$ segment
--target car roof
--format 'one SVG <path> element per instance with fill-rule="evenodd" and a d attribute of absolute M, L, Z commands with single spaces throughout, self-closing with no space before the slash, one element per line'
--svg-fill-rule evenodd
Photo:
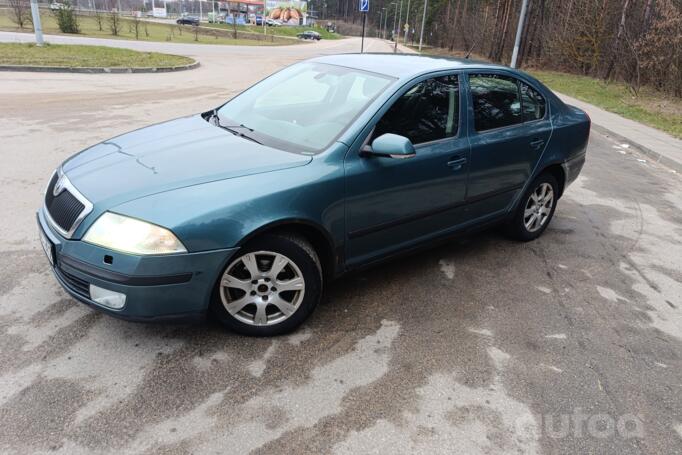
<path fill-rule="evenodd" d="M 426 73 L 443 70 L 474 69 L 501 69 L 510 70 L 509 67 L 476 60 L 438 56 L 407 54 L 396 54 L 388 53 L 384 54 L 370 53 L 362 54 L 345 54 L 325 56 L 311 59 L 315 62 L 338 65 L 382 74 L 399 78 L 409 78 Z"/>

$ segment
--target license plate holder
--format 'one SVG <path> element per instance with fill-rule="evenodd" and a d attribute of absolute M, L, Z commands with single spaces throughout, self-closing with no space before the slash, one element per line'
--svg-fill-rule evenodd
<path fill-rule="evenodd" d="M 55 260 L 55 248 L 53 243 L 52 243 L 44 232 L 42 227 L 39 227 L 39 237 L 41 245 L 51 265 L 54 266 Z"/>

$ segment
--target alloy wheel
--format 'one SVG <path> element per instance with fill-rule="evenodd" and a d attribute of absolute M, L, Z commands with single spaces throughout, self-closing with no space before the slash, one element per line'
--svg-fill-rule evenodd
<path fill-rule="evenodd" d="M 244 254 L 231 263 L 226 269 L 221 279 L 220 286 L 220 295 L 223 305 L 230 315 L 243 323 L 256 326 L 264 326 L 278 324 L 285 320 L 295 313 L 303 300 L 305 289 L 305 282 L 302 272 L 294 262 L 283 254 L 269 251 L 257 251 Z"/>
<path fill-rule="evenodd" d="M 530 232 L 535 232 L 542 228 L 549 218 L 554 204 L 554 192 L 551 184 L 545 182 L 540 184 L 530 196 L 525 206 L 523 221 L 526 229 Z"/>

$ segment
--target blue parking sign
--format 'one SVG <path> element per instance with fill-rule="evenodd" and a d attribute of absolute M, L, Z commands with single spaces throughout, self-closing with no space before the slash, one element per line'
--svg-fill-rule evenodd
<path fill-rule="evenodd" d="M 369 0 L 359 0 L 359 11 L 362 12 L 368 12 L 369 8 Z"/>

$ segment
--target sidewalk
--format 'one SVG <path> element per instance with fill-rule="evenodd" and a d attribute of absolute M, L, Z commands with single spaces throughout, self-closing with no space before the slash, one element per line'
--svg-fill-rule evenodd
<path fill-rule="evenodd" d="M 610 135 L 618 140 L 630 143 L 655 161 L 682 173 L 682 140 L 677 139 L 664 132 L 625 118 L 569 96 L 558 93 L 556 94 L 566 103 L 577 107 L 587 112 L 591 119 L 593 128 L 599 131 Z"/>

